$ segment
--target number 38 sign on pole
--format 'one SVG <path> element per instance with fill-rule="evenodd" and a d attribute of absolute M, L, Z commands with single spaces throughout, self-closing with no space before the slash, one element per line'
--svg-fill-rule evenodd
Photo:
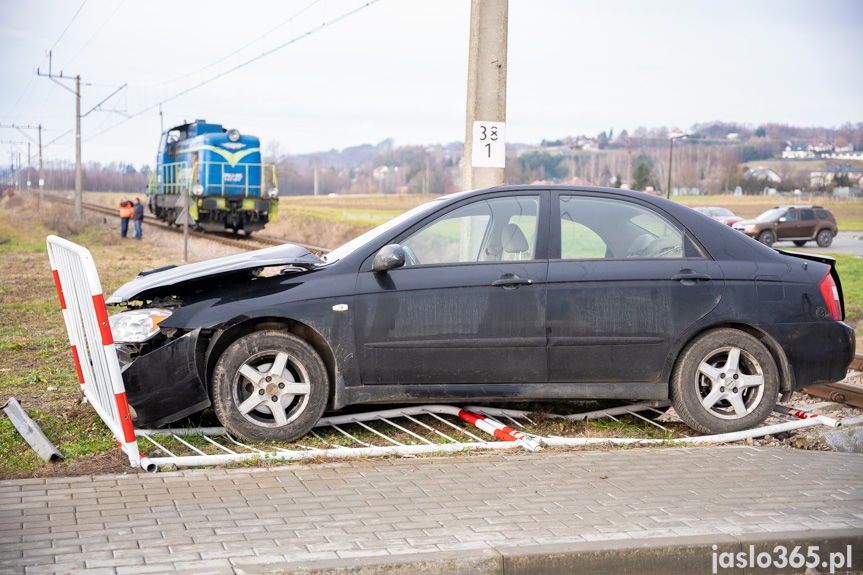
<path fill-rule="evenodd" d="M 475 121 L 473 127 L 472 163 L 473 167 L 505 168 L 505 122 Z"/>

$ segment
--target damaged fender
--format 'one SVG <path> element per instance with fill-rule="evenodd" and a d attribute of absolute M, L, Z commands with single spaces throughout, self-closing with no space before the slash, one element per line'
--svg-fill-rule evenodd
<path fill-rule="evenodd" d="M 196 352 L 199 329 L 186 334 L 138 358 L 123 367 L 122 372 L 128 402 L 132 409 L 133 420 L 136 427 L 159 427 L 205 409 L 211 405 L 208 394 L 197 368 Z"/>

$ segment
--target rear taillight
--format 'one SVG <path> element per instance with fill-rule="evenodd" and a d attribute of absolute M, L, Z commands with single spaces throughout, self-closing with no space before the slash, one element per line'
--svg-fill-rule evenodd
<path fill-rule="evenodd" d="M 842 320 L 841 304 L 837 287 L 829 269 L 827 273 L 820 283 L 820 290 L 830 312 L 834 320 Z"/>

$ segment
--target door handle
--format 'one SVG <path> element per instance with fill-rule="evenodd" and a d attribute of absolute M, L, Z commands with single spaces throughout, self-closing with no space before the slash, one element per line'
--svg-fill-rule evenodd
<path fill-rule="evenodd" d="M 680 282 L 685 285 L 694 285 L 700 282 L 710 281 L 712 279 L 709 275 L 697 273 L 691 270 L 681 270 L 681 272 L 671 277 L 671 280 Z"/>
<path fill-rule="evenodd" d="M 491 286 L 498 287 L 502 287 L 505 289 L 513 289 L 521 285 L 530 285 L 534 282 L 528 278 L 521 278 L 517 276 L 508 274 L 492 282 Z"/>

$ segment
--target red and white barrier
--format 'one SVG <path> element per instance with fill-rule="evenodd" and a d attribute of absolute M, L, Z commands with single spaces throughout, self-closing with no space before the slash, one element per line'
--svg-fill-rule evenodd
<path fill-rule="evenodd" d="M 541 450 L 541 444 L 536 440 L 521 432 L 504 425 L 499 422 L 481 415 L 465 410 L 458 410 L 458 417 L 467 422 L 503 441 L 512 441 L 521 443 L 524 447 L 532 451 Z"/>
<path fill-rule="evenodd" d="M 841 422 L 837 420 L 820 414 L 801 411 L 793 408 L 780 405 L 777 404 L 773 410 L 774 412 L 794 417 L 805 420 L 815 420 L 825 425 L 836 428 L 841 426 Z"/>
<path fill-rule="evenodd" d="M 66 327 L 68 332 L 80 385 L 85 396 L 112 432 L 119 445 L 129 457 L 131 466 L 136 467 L 142 464 L 111 331 L 98 273 L 89 250 L 59 237 L 51 235 L 47 239 L 48 252 Z"/>

